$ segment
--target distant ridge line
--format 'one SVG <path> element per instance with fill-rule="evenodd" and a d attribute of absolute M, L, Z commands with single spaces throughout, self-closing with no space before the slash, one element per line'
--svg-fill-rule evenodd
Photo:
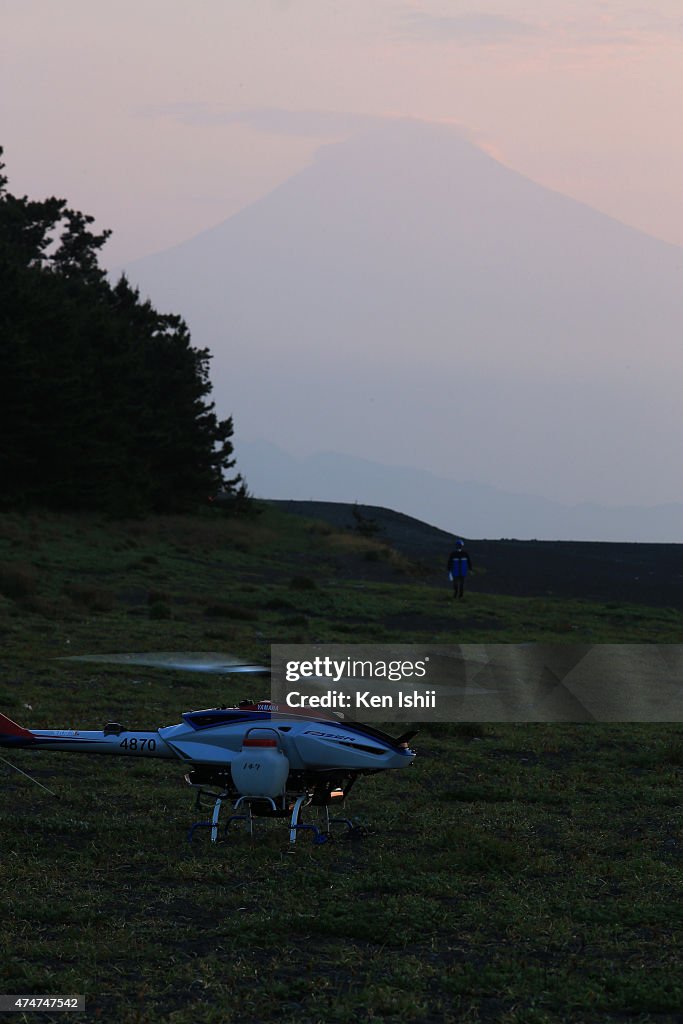
<path fill-rule="evenodd" d="M 522 540 L 506 539 L 494 540 L 465 537 L 476 571 L 470 582 L 470 592 L 527 597 L 550 597 L 560 599 L 582 599 L 600 602 L 679 608 L 683 605 L 683 545 L 664 543 Z M 442 585 L 447 594 L 446 559 L 455 535 L 402 513 L 379 506 L 338 502 L 272 499 L 266 503 L 287 513 L 323 521 L 337 528 L 354 530 L 354 506 L 362 516 L 374 520 L 378 527 L 376 538 L 424 566 L 426 581 L 433 585 Z"/>

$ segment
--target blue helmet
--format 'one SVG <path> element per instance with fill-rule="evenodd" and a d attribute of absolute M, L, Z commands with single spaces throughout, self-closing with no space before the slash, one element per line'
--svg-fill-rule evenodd
<path fill-rule="evenodd" d="M 456 539 L 455 544 L 456 548 L 459 548 L 464 546 L 464 542 L 460 539 Z"/>

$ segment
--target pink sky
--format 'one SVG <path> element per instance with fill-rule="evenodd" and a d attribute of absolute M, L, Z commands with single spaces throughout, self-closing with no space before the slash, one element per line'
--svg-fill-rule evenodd
<path fill-rule="evenodd" d="M 455 122 L 508 166 L 667 241 L 683 244 L 683 134 L 683 20 L 679 0 L 660 0 L 653 5 L 607 0 L 492 0 L 491 5 L 457 0 L 196 0 L 120 0 L 113 6 L 85 0 L 2 0 L 0 7 L 0 134 L 12 190 L 36 197 L 57 193 L 115 232 L 105 254 L 110 266 L 168 247 L 228 217 L 306 164 L 319 144 L 349 135 L 364 116 L 409 116 Z"/>

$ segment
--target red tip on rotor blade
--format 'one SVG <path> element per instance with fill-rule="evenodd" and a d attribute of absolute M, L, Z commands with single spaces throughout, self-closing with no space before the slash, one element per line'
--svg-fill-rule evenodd
<path fill-rule="evenodd" d="M 33 739 L 35 738 L 31 732 L 0 713 L 0 736 L 12 736 L 25 739 Z"/>

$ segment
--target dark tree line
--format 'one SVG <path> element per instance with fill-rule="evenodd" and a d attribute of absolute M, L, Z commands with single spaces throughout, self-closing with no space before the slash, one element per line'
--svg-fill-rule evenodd
<path fill-rule="evenodd" d="M 240 477 L 232 477 L 232 419 L 218 420 L 210 400 L 209 351 L 192 347 L 188 328 L 179 316 L 158 313 L 123 277 L 112 286 L 98 263 L 99 252 L 110 232 L 94 233 L 93 218 L 69 208 L 65 200 L 54 198 L 35 201 L 10 195 L 0 159 L 0 504 L 3 508 L 37 506 L 67 509 L 103 509 L 119 513 L 182 510 L 221 490 L 246 495 Z"/>

